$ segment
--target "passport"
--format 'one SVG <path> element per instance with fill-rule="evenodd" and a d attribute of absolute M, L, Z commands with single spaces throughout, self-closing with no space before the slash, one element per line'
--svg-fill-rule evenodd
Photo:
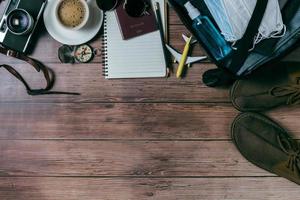
<path fill-rule="evenodd" d="M 118 22 L 123 39 L 126 40 L 139 36 L 159 30 L 158 29 L 155 14 L 153 10 L 152 2 L 148 1 L 150 8 L 147 10 L 150 15 L 146 15 L 139 17 L 132 17 L 127 14 L 125 9 L 123 8 L 124 0 L 123 0 L 116 9 L 116 11 L 115 11 L 118 21 Z"/>

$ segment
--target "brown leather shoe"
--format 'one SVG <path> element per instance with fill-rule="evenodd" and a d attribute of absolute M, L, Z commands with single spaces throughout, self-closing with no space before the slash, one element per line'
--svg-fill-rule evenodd
<path fill-rule="evenodd" d="M 286 131 L 277 124 L 263 115 L 252 113 L 242 113 L 234 121 L 231 129 L 233 141 L 238 149 L 245 158 L 257 166 L 270 172 L 286 178 L 300 185 L 300 143 L 290 137 Z"/>
<path fill-rule="evenodd" d="M 230 96 L 233 106 L 237 109 L 244 112 L 253 111 L 262 111 L 267 110 L 281 105 L 285 105 L 300 104 L 300 64 L 294 63 L 288 62 L 290 63 L 285 63 L 281 63 L 278 65 L 270 67 L 267 66 L 263 69 L 252 75 L 249 79 L 236 81 L 230 91 Z"/>

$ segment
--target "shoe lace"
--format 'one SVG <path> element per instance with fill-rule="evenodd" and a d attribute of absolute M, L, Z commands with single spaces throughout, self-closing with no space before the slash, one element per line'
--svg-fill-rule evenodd
<path fill-rule="evenodd" d="M 296 84 L 294 85 L 280 86 L 272 88 L 270 91 L 270 95 L 274 96 L 275 97 L 286 97 L 288 96 L 287 102 L 285 102 L 289 105 L 291 105 L 300 104 L 300 85 Z"/>
<path fill-rule="evenodd" d="M 300 174 L 300 167 L 299 169 L 300 161 L 300 143 L 295 140 L 281 136 L 278 136 L 278 141 L 281 148 L 288 156 L 288 160 L 286 162 L 286 167 L 299 176 Z"/>

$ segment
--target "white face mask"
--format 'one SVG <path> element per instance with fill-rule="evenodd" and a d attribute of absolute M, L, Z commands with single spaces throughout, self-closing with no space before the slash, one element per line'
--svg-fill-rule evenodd
<path fill-rule="evenodd" d="M 234 42 L 242 38 L 247 28 L 249 22 L 251 18 L 256 5 L 257 0 L 217 0 L 212 1 L 206 0 L 205 1 L 208 7 L 216 21 L 220 29 L 226 40 L 230 42 Z M 264 39 L 278 37 L 282 37 L 286 31 L 282 30 L 285 29 L 283 22 L 278 0 L 269 0 L 264 17 L 258 31 L 257 35 L 254 39 L 254 45 Z M 229 25 L 223 22 L 224 19 L 229 20 L 230 27 L 225 27 Z M 228 31 L 232 30 L 228 37 L 225 33 L 228 35 Z M 223 9 L 226 11 L 219 11 Z M 214 14 L 218 12 L 218 15 Z M 220 3 L 215 3 L 217 1 Z M 212 12 L 211 10 L 216 10 Z M 223 17 L 220 15 L 225 15 Z"/>
<path fill-rule="evenodd" d="M 221 30 L 222 35 L 224 36 L 226 41 L 228 41 L 232 42 L 236 41 L 236 37 L 234 36 L 233 29 L 230 23 L 229 19 L 226 14 L 225 11 L 223 4 L 223 1 L 219 0 L 204 0 L 209 10 L 218 26 Z"/>
<path fill-rule="evenodd" d="M 264 39 L 278 37 L 283 36 L 282 31 L 284 28 L 281 12 L 278 0 L 269 0 L 264 17 L 259 28 L 258 35 L 256 36 L 255 43 L 256 44 L 259 42 Z M 243 0 L 249 12 L 252 14 L 255 8 L 256 4 L 256 0 Z"/>

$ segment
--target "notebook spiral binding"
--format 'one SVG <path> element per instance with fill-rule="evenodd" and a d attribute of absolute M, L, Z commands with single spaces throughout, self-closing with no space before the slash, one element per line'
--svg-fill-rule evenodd
<path fill-rule="evenodd" d="M 103 68 L 102 75 L 105 77 L 109 76 L 108 75 L 108 66 L 107 68 L 108 63 L 107 48 L 107 19 L 105 14 L 104 17 L 104 32 L 102 40 L 102 62 Z"/>

